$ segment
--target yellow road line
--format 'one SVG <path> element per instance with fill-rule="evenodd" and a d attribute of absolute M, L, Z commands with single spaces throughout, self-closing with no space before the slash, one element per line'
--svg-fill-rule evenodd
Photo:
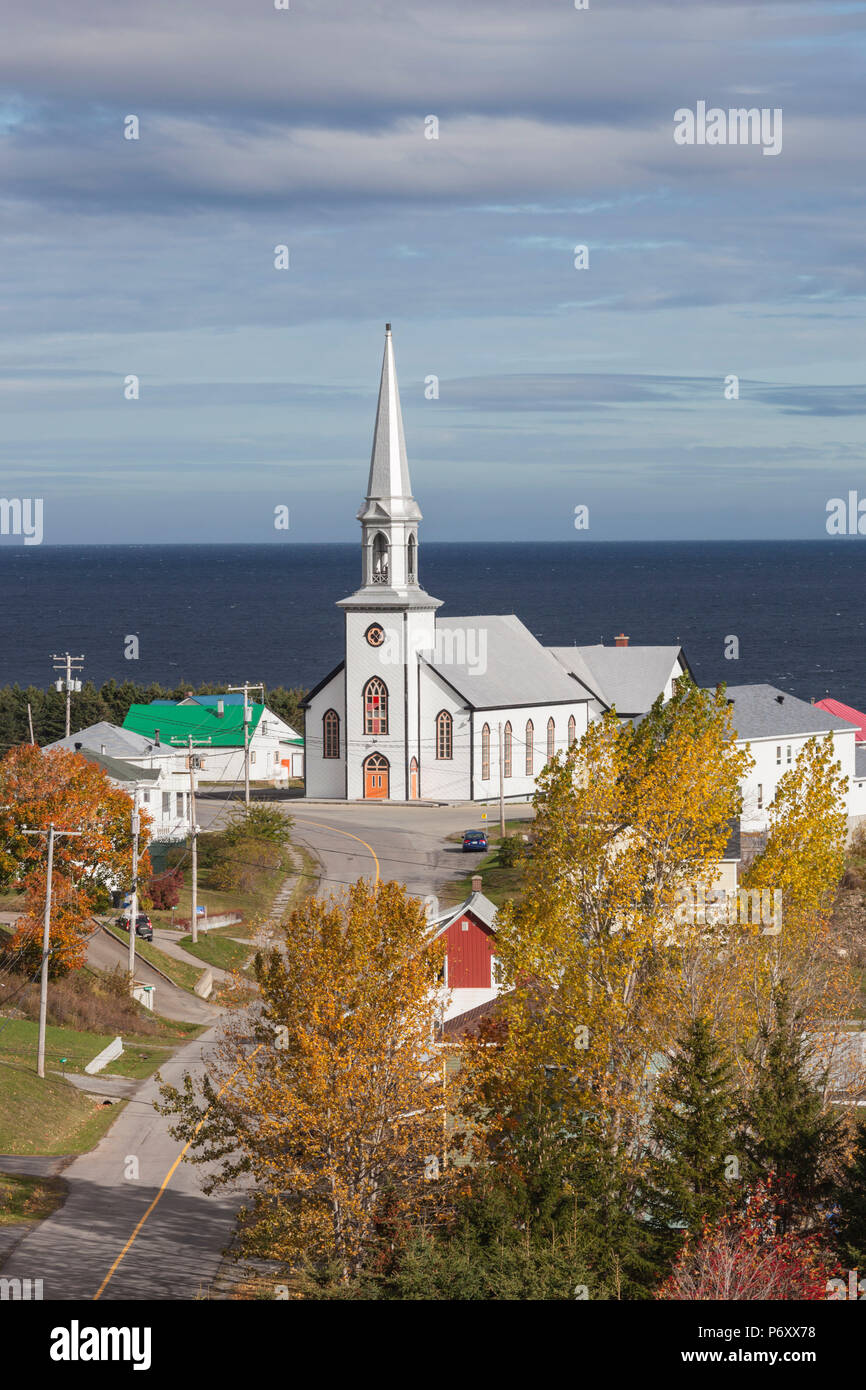
<path fill-rule="evenodd" d="M 367 842 L 356 835 L 336 827 L 310 819 L 304 816 L 296 816 L 295 825 L 299 827 L 307 824 L 317 826 L 348 837 L 362 844 L 372 855 L 376 869 L 376 877 L 374 881 L 378 882 L 380 878 L 380 866 L 378 858 L 372 846 Z"/>
<path fill-rule="evenodd" d="M 113 1263 L 93 1299 L 98 1300 L 132 1245 L 149 1216 L 160 1200 L 170 1181 L 204 1122 L 204 1118 L 195 1128 L 193 1138 L 184 1145 L 165 1177 L 154 1199 L 136 1225 L 128 1241 Z M 376 875 L 375 882 L 380 880 L 380 866 L 378 858 L 372 846 L 360 837 L 339 828 L 303 817 L 299 817 L 296 822 L 299 826 L 305 824 L 314 825 L 353 839 L 364 846 L 370 853 L 375 863 Z M 219 1099 L 234 1079 L 241 1067 L 239 1066 L 217 1094 Z M 255 1056 L 262 1046 L 261 1044 L 250 1056 Z"/>
<path fill-rule="evenodd" d="M 111 1266 L 105 1278 L 93 1298 L 93 1302 L 99 1299 L 123 1259 L 130 1249 L 147 1219 L 160 1200 L 170 1180 L 199 1131 L 204 1123 L 206 1116 L 195 1127 L 193 1137 L 184 1145 L 165 1177 L 154 1199 L 136 1225 L 129 1239 Z M 235 1070 L 217 1094 L 217 1099 L 220 1098 L 242 1068 L 243 1062 Z M 245 1061 L 250 1060 L 262 1049 L 261 1043 Z"/>

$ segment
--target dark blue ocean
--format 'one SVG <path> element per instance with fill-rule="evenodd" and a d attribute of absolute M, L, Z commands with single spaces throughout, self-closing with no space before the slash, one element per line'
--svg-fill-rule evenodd
<path fill-rule="evenodd" d="M 698 680 L 704 684 L 766 681 L 807 699 L 831 694 L 862 709 L 866 703 L 866 543 L 839 538 L 812 542 L 714 542 L 421 544 L 421 581 L 429 593 L 445 601 L 440 616 L 514 612 L 544 644 L 609 643 L 622 630 L 636 643 L 681 643 Z M 53 677 L 51 653 L 85 654 L 84 676 L 99 684 L 111 677 L 163 684 L 258 681 L 271 685 L 312 687 L 341 658 L 342 616 L 334 602 L 354 590 L 360 581 L 359 545 L 0 547 L 0 682 L 47 686 Z M 131 633 L 139 638 L 139 660 L 124 659 L 124 641 Z M 725 660 L 725 639 L 739 639 L 739 660 Z"/>

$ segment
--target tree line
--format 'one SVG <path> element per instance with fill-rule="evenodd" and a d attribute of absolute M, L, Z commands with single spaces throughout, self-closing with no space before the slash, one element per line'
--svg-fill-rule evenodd
<path fill-rule="evenodd" d="M 120 683 L 112 679 L 98 687 L 89 680 L 71 698 L 71 727 L 73 732 L 104 720 L 121 727 L 130 708 L 135 703 L 148 703 L 157 699 L 180 701 L 190 693 L 216 695 L 227 693 L 227 685 L 218 683 L 205 683 L 195 687 L 183 682 L 171 688 L 153 682 L 145 685 L 128 680 Z M 37 744 L 44 746 L 65 736 L 66 694 L 53 688 L 25 687 L 8 684 L 0 688 L 0 750 L 30 741 L 29 706 L 33 724 L 33 735 Z M 304 718 L 300 703 L 305 693 L 302 689 L 277 686 L 266 691 L 266 702 L 269 708 L 303 736 Z"/>

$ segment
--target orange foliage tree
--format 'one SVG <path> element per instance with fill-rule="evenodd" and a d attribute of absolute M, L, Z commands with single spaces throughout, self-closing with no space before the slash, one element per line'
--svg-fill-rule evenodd
<path fill-rule="evenodd" d="M 0 762 L 0 884 L 22 886 L 28 904 L 11 943 L 25 970 L 36 969 L 42 958 L 42 925 L 46 888 L 46 836 L 24 835 L 25 829 L 46 831 L 52 821 L 57 829 L 81 831 L 75 837 L 58 837 L 54 844 L 51 927 L 51 973 L 58 976 L 83 964 L 89 917 L 106 902 L 111 890 L 131 887 L 132 798 L 112 785 L 104 771 L 81 755 L 67 750 L 44 751 L 27 743 L 11 749 Z M 141 877 L 149 876 L 150 866 L 146 850 L 151 817 L 141 813 L 140 862 Z"/>

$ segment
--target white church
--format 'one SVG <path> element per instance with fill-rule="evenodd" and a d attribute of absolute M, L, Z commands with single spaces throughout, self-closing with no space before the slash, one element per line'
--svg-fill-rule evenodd
<path fill-rule="evenodd" d="M 387 325 L 367 494 L 358 516 L 362 530 L 362 586 L 339 604 L 345 615 L 345 658 L 306 696 L 305 797 L 319 799 L 361 800 L 483 801 L 500 796 L 524 799 L 533 793 L 537 776 L 551 756 L 580 738 L 592 720 L 614 705 L 620 718 L 645 714 L 659 694 L 670 699 L 675 680 L 688 669 L 680 646 L 634 647 L 623 633 L 609 646 L 544 647 L 514 614 L 440 618 L 441 603 L 421 587 L 418 528 L 422 515 L 411 488 L 390 329 Z"/>

